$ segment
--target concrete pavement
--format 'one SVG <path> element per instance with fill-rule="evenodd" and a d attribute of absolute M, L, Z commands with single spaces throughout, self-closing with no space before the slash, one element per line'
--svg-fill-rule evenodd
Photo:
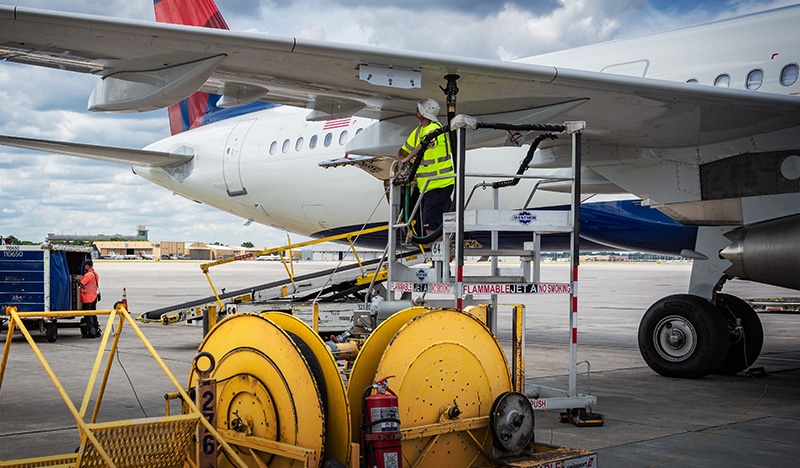
<path fill-rule="evenodd" d="M 581 266 L 579 306 L 579 359 L 591 362 L 591 376 L 587 380 L 584 366 L 579 367 L 578 388 L 598 396 L 596 411 L 606 415 L 603 428 L 580 428 L 558 422 L 558 414 L 536 413 L 536 437 L 538 441 L 599 451 L 600 466 L 793 466 L 800 438 L 800 315 L 761 313 L 766 344 L 756 365 L 767 369 L 767 377 L 711 376 L 696 380 L 665 379 L 645 366 L 637 348 L 636 331 L 644 310 L 664 295 L 685 292 L 689 276 L 689 264 L 586 264 Z M 8 367 L 0 394 L 0 460 L 72 452 L 77 446 L 76 424 L 22 336 L 13 338 Z M 103 295 L 99 308 L 111 307 L 126 287 L 130 308 L 134 314 L 211 294 L 210 289 L 197 264 L 185 262 L 101 262 L 96 263 Z M 500 302 L 509 303 L 524 299 L 527 309 L 526 382 L 561 388 L 567 388 L 569 306 L 565 296 L 506 296 Z M 123 333 L 118 361 L 114 364 L 100 420 L 125 419 L 164 414 L 163 394 L 173 388 L 132 333 Z M 81 339 L 78 329 L 62 329 L 57 343 L 47 343 L 42 334 L 35 338 L 75 403 L 79 407 L 99 340 Z M 202 337 L 202 328 L 180 324 L 168 325 L 139 325 L 181 383 L 185 385 L 191 360 Z M 211 275 L 216 287 L 234 289 L 263 283 L 286 275 L 280 262 L 241 262 L 212 269 Z M 798 293 L 745 282 L 731 282 L 724 291 L 746 298 Z M 565 265 L 545 265 L 542 280 L 564 281 Z M 510 334 L 510 317 L 501 311 L 499 338 L 507 346 Z M 304 262 L 296 265 L 297 273 L 331 267 L 330 262 Z"/>

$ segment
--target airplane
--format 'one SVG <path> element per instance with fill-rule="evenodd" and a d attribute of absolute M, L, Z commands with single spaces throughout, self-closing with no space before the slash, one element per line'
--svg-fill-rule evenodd
<path fill-rule="evenodd" d="M 384 184 L 386 166 L 416 122 L 412 114 L 416 101 L 439 95 L 448 75 L 457 75 L 457 111 L 484 120 L 513 123 L 588 122 L 583 135 L 583 192 L 588 194 L 581 205 L 582 247 L 597 244 L 625 249 L 679 254 L 694 259 L 688 293 L 661 298 L 644 313 L 637 335 L 643 359 L 654 371 L 667 377 L 699 378 L 712 373 L 730 374 L 746 369 L 759 355 L 764 337 L 759 317 L 744 300 L 721 291 L 725 281 L 733 277 L 800 290 L 800 108 L 796 27 L 800 20 L 800 5 L 650 35 L 506 62 L 322 42 L 229 31 L 213 0 L 184 1 L 182 10 L 168 0 L 155 1 L 157 23 L 0 6 L 0 59 L 97 75 L 102 77 L 89 99 L 89 111 L 139 112 L 168 107 L 173 135 L 139 150 L 4 136 L 0 144 L 129 164 L 140 176 L 185 197 L 273 227 L 313 237 L 380 225 L 387 220 Z M 529 144 L 533 136 L 500 134 L 482 130 L 470 132 L 466 173 L 514 172 L 520 160 L 520 143 Z M 569 143 L 563 139 L 541 143 L 530 166 L 541 175 L 569 165 Z M 502 193 L 501 208 L 522 208 L 534 182 L 526 181 Z M 565 194 L 555 187 L 537 192 L 532 207 L 565 205 Z M 341 168 L 323 169 L 319 163 L 344 156 L 361 161 Z M 490 194 L 478 190 L 472 207 L 490 207 Z"/>
<path fill-rule="evenodd" d="M 124 256 L 116 254 L 114 251 L 110 251 L 108 256 L 107 257 L 108 259 L 115 260 L 120 260 L 124 259 Z"/>

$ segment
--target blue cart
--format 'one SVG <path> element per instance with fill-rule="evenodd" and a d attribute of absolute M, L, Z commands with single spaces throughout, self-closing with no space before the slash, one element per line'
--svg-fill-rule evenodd
<path fill-rule="evenodd" d="M 92 248 L 63 245 L 43 244 L 39 246 L 0 245 L 0 309 L 1 325 L 9 318 L 5 314 L 6 306 L 15 306 L 21 312 L 80 310 L 81 306 L 79 298 L 79 283 L 82 273 L 81 269 L 83 261 L 91 257 Z M 58 335 L 58 326 L 56 318 L 32 318 L 36 326 L 32 326 L 28 329 L 38 328 L 40 333 L 44 333 L 48 342 L 56 342 Z M 79 327 L 79 322 L 68 319 L 70 326 Z"/>

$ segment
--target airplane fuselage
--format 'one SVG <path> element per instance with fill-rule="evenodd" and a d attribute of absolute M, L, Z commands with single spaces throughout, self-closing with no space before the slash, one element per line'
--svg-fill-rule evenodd
<path fill-rule="evenodd" d="M 312 236 L 387 222 L 388 209 L 383 182 L 357 167 L 321 168 L 319 162 L 344 157 L 347 141 L 376 121 L 362 118 L 344 119 L 348 122 L 336 128 L 326 128 L 327 122 L 309 122 L 305 120 L 308 110 L 282 106 L 211 124 L 175 135 L 148 146 L 150 150 L 173 151 L 182 147 L 191 148 L 195 157 L 187 164 L 175 169 L 135 168 L 137 174 L 185 197 L 260 223 L 302 235 Z M 525 153 L 525 148 L 480 148 L 469 152 L 467 173 L 514 173 Z M 502 206 L 520 208 L 533 189 L 534 181 L 525 181 L 517 186 L 502 190 L 500 197 Z M 569 194 L 538 191 L 532 200 L 531 207 L 565 205 L 569 203 Z M 471 203 L 473 208 L 487 208 L 491 206 L 491 190 L 477 190 Z M 470 186 L 486 179 L 471 178 Z M 608 196 L 594 196 L 598 200 L 610 200 Z"/>

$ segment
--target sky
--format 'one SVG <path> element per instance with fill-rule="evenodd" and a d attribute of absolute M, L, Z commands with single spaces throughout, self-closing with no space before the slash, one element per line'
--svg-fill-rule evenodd
<path fill-rule="evenodd" d="M 636 36 L 793 4 L 798 0 L 532 0 L 493 1 L 477 0 L 412 0 L 389 2 L 382 0 L 217 0 L 217 4 L 230 29 L 301 38 L 506 60 L 599 42 Z M 150 240 L 219 243 L 237 246 L 249 241 L 256 245 L 282 245 L 286 240 L 287 233 L 258 224 L 245 225 L 244 219 L 189 201 L 134 175 L 129 166 L 0 147 L 0 237 L 10 236 L 41 243 L 49 233 L 76 235 L 87 234 L 134 235 L 139 224 L 148 226 Z M 166 110 L 137 114 L 99 114 L 86 111 L 88 98 L 99 77 L 0 62 L 1 134 L 135 148 L 139 148 L 169 135 Z M 153 0 L 5 0 L 17 6 L 153 21 Z M 293 235 L 292 241 L 305 240 Z"/>

